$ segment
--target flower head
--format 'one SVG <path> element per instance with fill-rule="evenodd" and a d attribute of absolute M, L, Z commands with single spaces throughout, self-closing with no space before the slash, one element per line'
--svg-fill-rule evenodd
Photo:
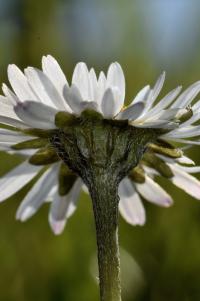
<path fill-rule="evenodd" d="M 200 119 L 200 102 L 193 103 L 194 99 L 200 90 L 200 82 L 196 82 L 180 94 L 181 87 L 174 89 L 161 99 L 157 101 L 165 80 L 165 72 L 160 76 L 153 88 L 146 86 L 139 92 L 128 107 L 124 109 L 125 89 L 125 79 L 121 66 L 117 63 L 111 64 L 106 76 L 102 71 L 98 77 L 93 69 L 89 70 L 84 63 L 79 63 L 75 68 L 70 86 L 56 59 L 48 55 L 42 59 L 42 71 L 35 68 L 29 67 L 22 72 L 14 65 L 8 66 L 8 77 L 13 90 L 11 90 L 3 83 L 4 96 L 0 96 L 0 122 L 9 128 L 0 129 L 0 149 L 9 153 L 16 153 L 24 157 L 24 162 L 11 171 L 0 180 L 0 201 L 5 200 L 37 176 L 37 181 L 28 193 L 17 211 L 17 218 L 24 221 L 36 213 L 45 201 L 51 201 L 49 221 L 53 231 L 57 234 L 61 233 L 68 218 L 74 213 L 83 182 L 61 159 L 61 154 L 56 152 L 51 143 L 51 136 L 59 129 L 60 116 L 66 117 L 66 122 L 79 119 L 85 111 L 90 110 L 97 112 L 103 120 L 111 120 L 116 123 L 125 122 L 130 127 L 158 130 L 155 141 L 147 144 L 147 150 L 139 162 L 122 181 L 119 188 L 120 201 L 119 208 L 122 215 L 129 223 L 142 225 L 145 221 L 145 211 L 141 201 L 141 196 L 151 202 L 166 207 L 172 204 L 172 197 L 156 183 L 156 177 L 161 176 L 167 178 L 174 184 L 200 200 L 200 182 L 189 174 L 200 171 L 200 167 L 185 167 L 186 164 L 193 164 L 192 160 L 184 156 L 182 150 L 174 147 L 169 141 L 173 141 L 191 145 L 200 144 L 200 141 L 193 139 L 199 136 L 200 125 L 194 125 Z"/>

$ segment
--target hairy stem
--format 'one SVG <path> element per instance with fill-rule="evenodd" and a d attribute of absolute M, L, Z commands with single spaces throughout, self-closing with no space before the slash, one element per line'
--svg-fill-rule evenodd
<path fill-rule="evenodd" d="M 57 154 L 70 169 L 76 174 L 80 176 L 89 189 L 93 204 L 93 208 L 95 220 L 98 251 L 99 276 L 101 301 L 121 301 L 120 270 L 118 239 L 118 205 L 119 201 L 118 192 L 118 186 L 121 180 L 129 174 L 132 169 L 136 166 L 143 155 L 148 144 L 156 139 L 158 135 L 157 131 L 153 129 L 145 129 L 135 128 L 129 125 L 128 121 L 110 120 L 104 119 L 99 113 L 89 110 L 85 110 L 79 118 L 69 118 L 61 112 L 56 117 L 56 123 L 59 128 L 51 138 L 50 142 Z"/>
<path fill-rule="evenodd" d="M 99 278 L 100 290 L 100 301 L 121 301 L 120 269 L 119 249 L 118 238 L 118 205 L 119 199 L 117 191 L 117 186 L 109 176 L 109 174 L 105 173 L 100 169 L 99 173 L 95 173 L 95 174 L 88 186 L 89 186 L 90 193 L 92 198 L 94 215 L 95 219 L 96 233 L 98 253 Z"/>

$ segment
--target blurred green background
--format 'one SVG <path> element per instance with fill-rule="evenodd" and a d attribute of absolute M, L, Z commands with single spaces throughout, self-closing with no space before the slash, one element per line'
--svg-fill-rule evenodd
<path fill-rule="evenodd" d="M 0 0 L 0 82 L 7 81 L 6 69 L 9 63 L 15 63 L 22 68 L 28 65 L 40 66 L 41 56 L 45 54 L 51 54 L 57 58 L 70 79 L 75 62 L 83 61 L 99 70 L 107 68 L 110 62 L 117 60 L 122 66 L 126 75 L 127 91 L 127 102 L 146 84 L 153 83 L 162 70 L 166 70 L 168 75 L 164 90 L 165 92 L 180 84 L 187 86 L 200 78 L 200 2 L 196 0 L 141 0 L 135 1 L 127 0 L 103 1 L 95 0 L 40 0 Z M 77 212 L 69 221 L 63 234 L 56 238 L 51 232 L 47 221 L 48 203 L 32 219 L 23 224 L 15 220 L 15 212 L 20 202 L 30 186 L 28 186 L 0 206 L 0 301 L 79 301 L 98 301 L 98 288 L 96 283 L 95 260 L 96 251 L 94 226 L 90 198 L 82 193 Z M 120 218 L 120 243 L 122 248 L 123 282 L 123 301 L 200 301 L 200 203 L 165 181 L 163 184 L 174 197 L 175 203 L 173 207 L 164 209 L 145 203 L 147 214 L 147 224 L 143 227 L 131 227 Z M 22 159 L 1 152 L 0 157 L 0 174 L 3 175 Z M 200 164 L 199 152 L 197 148 L 189 154 Z"/>

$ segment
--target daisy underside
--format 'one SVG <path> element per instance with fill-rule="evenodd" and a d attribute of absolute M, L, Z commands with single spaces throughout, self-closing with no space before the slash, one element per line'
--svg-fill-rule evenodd
<path fill-rule="evenodd" d="M 200 82 L 195 83 L 181 93 L 181 87 L 177 87 L 162 98 L 159 96 L 165 80 L 165 73 L 161 74 L 154 87 L 146 86 L 140 91 L 127 107 L 124 106 L 125 94 L 125 81 L 123 71 L 118 63 L 111 64 L 106 75 L 102 72 L 97 76 L 93 68 L 89 70 L 84 63 L 79 63 L 75 68 L 70 86 L 56 59 L 51 56 L 42 58 L 42 70 L 29 67 L 22 72 L 14 65 L 10 65 L 8 69 L 8 77 L 13 90 L 3 83 L 3 96 L 0 96 L 0 149 L 11 154 L 18 154 L 24 158 L 24 162 L 0 179 L 0 201 L 4 201 L 33 179 L 37 180 L 20 205 L 16 217 L 23 222 L 35 214 L 45 201 L 51 202 L 49 216 L 49 222 L 55 234 L 60 234 L 63 230 L 68 218 L 75 212 L 81 189 L 92 194 L 95 187 L 99 185 L 116 186 L 119 197 L 119 209 L 121 214 L 127 222 L 133 225 L 143 225 L 146 219 L 142 198 L 155 204 L 166 207 L 170 206 L 173 201 L 171 197 L 156 181 L 158 177 L 163 177 L 196 198 L 200 200 L 200 182 L 190 174 L 200 171 L 191 159 L 184 155 L 184 146 L 200 145 L 199 136 L 200 101 L 194 101 L 200 90 Z"/>

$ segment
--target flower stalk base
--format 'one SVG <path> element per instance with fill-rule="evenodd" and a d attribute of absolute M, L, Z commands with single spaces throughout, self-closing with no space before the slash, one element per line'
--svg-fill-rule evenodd
<path fill-rule="evenodd" d="M 117 191 L 117 186 L 115 182 L 109 173 L 100 169 L 94 173 L 96 174 L 92 179 L 91 183 L 89 183 L 89 189 L 92 200 L 93 205 L 93 209 L 95 220 L 98 255 L 99 274 L 100 294 L 102 301 L 121 301 L 120 269 L 119 249 L 118 240 L 118 205 L 119 199 Z"/>
<path fill-rule="evenodd" d="M 101 301 L 121 301 L 120 268 L 118 234 L 118 205 L 119 201 L 118 188 L 120 182 L 138 163 L 146 149 L 147 144 L 154 141 L 157 137 L 157 131 L 150 129 L 140 129 L 129 126 L 127 121 L 117 121 L 103 119 L 101 115 L 95 112 L 86 110 L 81 116 L 81 118 L 70 119 L 65 121 L 65 115 L 60 114 L 57 119 L 57 123 L 62 126 L 53 137 L 50 142 L 56 150 L 57 154 L 74 172 L 80 176 L 88 188 L 92 199 L 95 221 L 98 252 L 100 295 Z"/>

